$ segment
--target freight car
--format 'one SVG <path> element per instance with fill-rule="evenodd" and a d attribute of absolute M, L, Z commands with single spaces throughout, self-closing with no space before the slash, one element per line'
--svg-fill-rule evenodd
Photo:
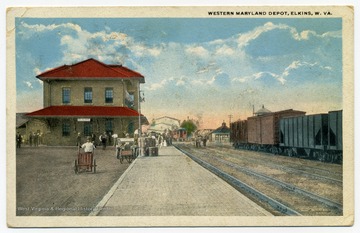
<path fill-rule="evenodd" d="M 342 111 L 331 111 L 326 114 L 319 114 L 295 117 L 284 118 L 280 120 L 280 141 L 279 145 L 282 151 L 282 153 L 289 156 L 304 157 L 311 159 L 335 163 L 341 163 L 342 159 Z"/>
<path fill-rule="evenodd" d="M 242 120 L 236 121 L 230 124 L 230 139 L 235 148 L 239 148 L 266 152 L 283 155 L 301 157 L 329 162 L 342 163 L 342 111 L 332 111 L 325 114 L 305 115 L 305 112 L 290 109 L 277 112 L 268 112 L 247 118 L 247 120 Z"/>
<path fill-rule="evenodd" d="M 305 115 L 305 112 L 290 109 L 286 110 L 277 112 L 272 112 L 251 117 L 247 118 L 247 122 L 248 142 L 249 146 L 255 150 L 272 151 L 270 152 L 277 153 L 278 148 L 275 146 L 279 144 L 279 120 L 284 117 L 297 116 Z"/>
<path fill-rule="evenodd" d="M 230 124 L 230 140 L 233 142 L 235 147 L 249 149 L 259 151 L 264 151 L 269 152 L 278 153 L 279 135 L 279 120 L 284 117 L 299 116 L 305 115 L 305 112 L 295 110 L 291 109 L 275 112 L 262 112 L 252 117 L 248 117 L 247 120 L 237 121 Z"/>

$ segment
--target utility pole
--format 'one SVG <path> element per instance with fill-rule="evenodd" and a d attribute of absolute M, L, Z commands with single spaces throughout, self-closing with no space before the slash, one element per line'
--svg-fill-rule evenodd
<path fill-rule="evenodd" d="M 234 116 L 230 114 L 229 116 L 228 114 L 229 118 L 229 128 L 230 126 L 232 117 Z"/>

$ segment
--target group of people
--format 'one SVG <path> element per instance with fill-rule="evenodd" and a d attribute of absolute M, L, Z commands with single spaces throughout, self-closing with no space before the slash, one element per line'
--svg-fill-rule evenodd
<path fill-rule="evenodd" d="M 41 133 L 37 132 L 38 133 L 32 132 L 30 132 L 28 136 L 28 142 L 29 146 L 34 146 L 36 147 L 40 145 L 41 143 L 42 136 Z M 18 132 L 17 131 L 16 138 L 16 146 L 17 148 L 21 148 L 22 143 L 24 142 L 24 137 Z"/>
<path fill-rule="evenodd" d="M 112 145 L 112 140 L 113 136 L 112 135 L 105 132 L 104 133 L 100 135 L 98 139 L 99 141 L 99 143 L 97 143 L 97 138 L 95 134 L 93 132 L 90 137 L 89 135 L 86 139 L 87 143 L 89 140 L 95 147 L 99 145 L 102 145 L 102 149 L 105 150 L 107 146 L 108 145 Z M 78 133 L 77 135 L 76 142 L 76 146 L 82 147 L 80 146 L 84 145 L 82 143 L 82 137 L 81 133 Z"/>
<path fill-rule="evenodd" d="M 39 132 L 35 133 L 36 132 L 30 132 L 29 137 L 29 145 L 31 146 L 35 146 L 35 147 L 39 146 L 39 145 L 41 142 L 41 134 Z"/>
<path fill-rule="evenodd" d="M 208 140 L 207 136 L 203 136 L 200 135 L 196 136 L 195 141 L 195 145 L 197 148 L 201 147 L 201 142 L 203 143 L 203 147 L 206 147 L 207 140 Z"/>

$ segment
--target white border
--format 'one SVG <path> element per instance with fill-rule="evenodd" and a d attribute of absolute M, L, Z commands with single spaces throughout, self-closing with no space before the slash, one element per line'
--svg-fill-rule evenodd
<path fill-rule="evenodd" d="M 1 37 L 0 52 L 4 62 L 6 57 L 6 23 L 5 19 L 7 7 L 26 6 L 113 6 L 174 6 L 222 6 L 233 5 L 237 6 L 244 5 L 266 5 L 270 6 L 283 5 L 353 5 L 355 9 L 355 17 L 354 21 L 355 35 L 354 44 L 355 57 L 354 64 L 356 65 L 359 57 L 359 50 L 357 44 L 359 40 L 359 33 L 357 29 L 359 24 L 359 18 L 358 14 L 359 8 L 359 1 L 355 0 L 347 0 L 343 1 L 337 0 L 304 0 L 300 1 L 270 0 L 263 0 L 259 1 L 249 0 L 238 1 L 232 0 L 221 0 L 194 1 L 185 0 L 181 1 L 173 0 L 164 1 L 152 0 L 148 1 L 144 0 L 139 1 L 131 0 L 118 1 L 104 0 L 100 1 L 96 0 L 6 0 L 0 0 L 1 16 Z M 355 145 L 355 196 L 355 223 L 353 227 L 290 227 L 263 227 L 259 228 L 255 227 L 229 228 L 175 228 L 171 229 L 163 228 L 129 228 L 120 230 L 126 232 L 142 231 L 159 232 L 178 231 L 182 232 L 186 231 L 197 232 L 216 232 L 220 231 L 233 232 L 243 231 L 248 232 L 265 232 L 269 233 L 276 232 L 328 232 L 360 232 L 359 203 L 360 199 L 358 182 L 360 166 L 358 155 L 358 146 Z M 50 229 L 13 229 L 7 228 L 6 223 L 6 164 L 5 160 L 6 150 L 6 113 L 5 109 L 6 103 L 6 85 L 0 85 L 0 103 L 3 108 L 0 118 L 0 131 L 1 135 L 0 154 L 2 157 L 0 164 L 0 187 L 2 191 L 0 194 L 0 217 L 0 232 L 39 232 L 43 231 L 50 232 L 60 231 L 71 232 L 83 231 L 90 232 L 96 232 L 100 231 L 111 232 L 118 232 L 119 229 L 114 228 L 110 229 L 82 228 Z M 355 104 L 354 108 L 355 114 L 355 142 L 357 141 L 356 132 L 360 132 L 358 121 L 359 107 L 359 96 L 358 98 L 359 85 L 356 78 L 359 69 L 355 66 L 355 79 L 354 84 Z M 1 73 L 1 77 L 5 77 L 6 63 L 2 62 L 0 66 Z"/>

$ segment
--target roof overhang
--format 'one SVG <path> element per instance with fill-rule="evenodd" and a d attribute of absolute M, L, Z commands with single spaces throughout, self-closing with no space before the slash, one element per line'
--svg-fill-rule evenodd
<path fill-rule="evenodd" d="M 125 77 L 127 78 L 121 77 L 43 77 L 35 76 L 42 81 L 50 82 L 51 81 L 61 81 L 65 80 L 68 81 L 79 81 L 77 80 L 86 81 L 104 81 L 121 80 L 125 81 L 126 80 L 130 81 L 137 80 L 141 83 L 145 83 L 145 78 L 143 77 Z"/>
<path fill-rule="evenodd" d="M 135 110 L 131 109 L 127 107 L 103 106 L 51 106 L 46 108 L 45 108 L 26 114 L 27 117 L 38 118 L 115 118 L 122 117 L 120 118 L 133 117 L 140 117 L 141 121 L 148 122 L 146 117 Z"/>

